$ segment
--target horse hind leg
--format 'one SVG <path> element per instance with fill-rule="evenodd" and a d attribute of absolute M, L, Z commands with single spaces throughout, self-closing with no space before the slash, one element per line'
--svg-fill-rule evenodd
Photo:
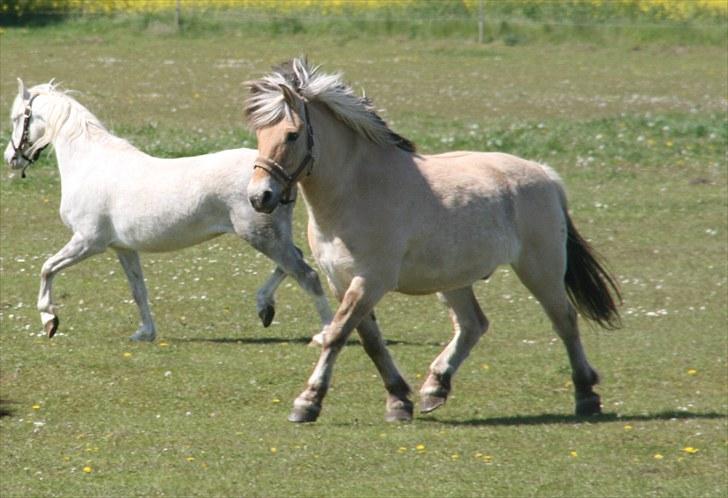
<path fill-rule="evenodd" d="M 117 256 L 125 272 L 133 298 L 138 308 L 141 320 L 141 327 L 129 338 L 134 341 L 145 341 L 149 342 L 154 341 L 156 334 L 156 330 L 149 306 L 147 290 L 145 285 L 139 256 L 137 251 L 117 249 Z"/>
<path fill-rule="evenodd" d="M 287 275 L 283 269 L 277 266 L 272 274 L 260 289 L 256 292 L 256 311 L 264 327 L 267 327 L 271 324 L 275 314 L 275 299 L 274 295 L 277 289 L 285 279 Z"/>
<path fill-rule="evenodd" d="M 317 272 L 304 261 L 302 251 L 292 244 L 278 246 L 278 250 L 268 251 L 263 250 L 263 252 L 276 262 L 283 271 L 294 278 L 300 287 L 312 297 L 321 323 L 322 332 L 315 335 L 312 339 L 313 344 L 323 345 L 324 339 L 324 331 L 331 322 L 333 315 L 327 298 L 324 292 Z"/>
<path fill-rule="evenodd" d="M 489 323 L 478 303 L 471 287 L 464 288 L 439 294 L 441 298 L 449 308 L 454 331 L 454 337 L 432 363 L 430 367 L 430 371 L 420 390 L 421 404 L 420 408 L 423 413 L 428 413 L 440 407 L 445 403 L 451 389 L 452 378 L 459 367 L 466 358 L 479 339 L 487 330 Z"/>
<path fill-rule="evenodd" d="M 512 267 L 522 282 L 532 293 L 542 306 L 552 323 L 554 330 L 561 339 L 567 351 L 572 371 L 572 379 L 575 390 L 575 412 L 577 416 L 587 416 L 601 413 L 601 401 L 599 395 L 592 389 L 599 381 L 599 376 L 589 363 L 581 341 L 577 320 L 577 313 L 568 298 L 564 282 L 565 266 L 565 257 L 563 250 L 550 252 L 555 256 L 549 259 L 549 251 L 541 249 L 533 252 L 534 258 L 524 257 Z"/>

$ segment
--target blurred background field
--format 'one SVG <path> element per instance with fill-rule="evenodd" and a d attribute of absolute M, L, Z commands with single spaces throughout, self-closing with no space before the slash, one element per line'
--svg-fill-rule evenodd
<path fill-rule="evenodd" d="M 564 176 L 576 225 L 607 258 L 623 289 L 624 329 L 607 333 L 583 324 L 584 345 L 602 377 L 603 416 L 584 421 L 574 418 L 567 358 L 540 309 L 507 268 L 475 288 L 492 325 L 454 380 L 454 394 L 443 409 L 405 426 L 382 423 L 384 392 L 374 368 L 354 340 L 342 355 L 321 420 L 312 426 L 292 426 L 284 418 L 318 354 L 304 344 L 317 329 L 314 309 L 298 287 L 287 282 L 279 292 L 277 321 L 266 330 L 256 320 L 253 294 L 273 265 L 231 236 L 176 253 L 143 255 L 142 260 L 160 338 L 156 344 L 129 344 L 125 338 L 136 329 L 136 311 L 114 254 L 102 254 L 63 272 L 55 281 L 62 328 L 53 342 L 43 338 L 35 306 L 40 265 L 70 236 L 58 217 L 60 182 L 51 150 L 22 179 L 6 170 L 0 177 L 0 398 L 10 399 L 11 416 L 0 419 L 0 496 L 413 496 L 726 496 L 728 459 L 728 296 L 728 63 L 725 1 L 484 1 L 483 43 L 478 42 L 479 2 L 181 2 L 178 25 L 174 2 L 2 1 L 0 41 L 0 134 L 4 145 L 10 134 L 8 113 L 20 76 L 30 85 L 56 78 L 114 132 L 150 154 L 173 157 L 256 144 L 243 122 L 244 81 L 261 76 L 277 63 L 302 53 L 367 93 L 394 129 L 415 141 L 424 154 L 456 149 L 499 150 L 546 162 Z M 390 295 L 376 312 L 396 360 L 415 389 L 450 333 L 446 313 L 435 298 Z M 310 259 L 305 239 L 305 209 L 296 207 L 295 237 Z"/>

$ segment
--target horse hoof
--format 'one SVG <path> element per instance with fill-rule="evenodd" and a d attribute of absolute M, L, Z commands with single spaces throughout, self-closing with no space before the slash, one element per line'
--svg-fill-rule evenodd
<path fill-rule="evenodd" d="M 325 341 L 325 337 L 324 332 L 320 332 L 312 337 L 311 341 L 308 344 L 309 347 L 323 347 Z"/>
<path fill-rule="evenodd" d="M 57 331 L 59 325 L 59 321 L 58 317 L 54 316 L 52 320 L 45 323 L 44 328 L 46 332 L 49 339 L 53 337 Z"/>
<path fill-rule="evenodd" d="M 429 413 L 433 411 L 446 403 L 446 396 L 424 395 L 421 400 L 420 405 L 420 411 L 423 413 Z"/>
<path fill-rule="evenodd" d="M 311 405 L 306 406 L 295 406 L 293 410 L 289 415 L 287 419 L 291 422 L 296 423 L 308 423 L 315 422 L 320 414 L 321 409 L 319 406 Z"/>
<path fill-rule="evenodd" d="M 275 313 L 275 308 L 271 305 L 267 305 L 257 313 L 263 325 L 266 329 L 272 323 Z"/>
<path fill-rule="evenodd" d="M 150 333 L 139 330 L 131 336 L 130 335 L 129 340 L 136 342 L 153 342 L 157 336 L 155 332 Z"/>
<path fill-rule="evenodd" d="M 385 422 L 411 422 L 413 417 L 413 404 L 408 400 L 402 400 L 404 401 L 399 401 L 387 407 L 387 411 L 385 415 Z"/>
<path fill-rule="evenodd" d="M 594 395 L 589 397 L 577 400 L 576 405 L 575 414 L 580 417 L 596 415 L 601 413 L 601 404 L 600 399 L 598 395 Z"/>

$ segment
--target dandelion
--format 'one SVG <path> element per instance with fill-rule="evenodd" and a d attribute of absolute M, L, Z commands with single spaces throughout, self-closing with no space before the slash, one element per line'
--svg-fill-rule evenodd
<path fill-rule="evenodd" d="M 277 404 L 280 403 L 281 400 L 277 398 L 273 398 L 272 401 L 273 404 Z"/>
<path fill-rule="evenodd" d="M 169 343 L 162 341 L 159 343 L 159 347 L 168 347 L 169 345 Z"/>
<path fill-rule="evenodd" d="M 124 358 L 130 358 L 132 357 L 132 353 L 130 352 L 124 352 L 123 355 Z"/>
<path fill-rule="evenodd" d="M 88 465 L 82 468 L 83 472 L 88 474 L 93 472 L 93 468 L 90 466 Z"/>
<path fill-rule="evenodd" d="M 569 454 L 571 458 L 576 458 L 578 455 L 577 451 L 572 450 Z"/>
<path fill-rule="evenodd" d="M 691 376 L 693 376 L 697 374 L 698 372 L 696 369 L 692 368 L 691 368 L 687 370 L 687 374 Z"/>
<path fill-rule="evenodd" d="M 629 431 L 633 429 L 633 426 L 629 424 L 627 424 L 624 426 L 624 430 L 627 431 Z"/>
<path fill-rule="evenodd" d="M 661 454 L 659 453 L 655 453 L 657 454 L 654 454 L 653 458 L 657 460 L 661 460 L 665 457 Z"/>
<path fill-rule="evenodd" d="M 457 460 L 461 457 L 460 456 L 458 453 L 454 453 L 451 455 L 451 459 L 453 460 Z"/>
<path fill-rule="evenodd" d="M 424 444 L 417 444 L 415 448 L 418 452 L 422 452 L 426 451 L 426 448 Z"/>
<path fill-rule="evenodd" d="M 277 453 L 277 449 L 276 447 L 272 447 L 271 446 L 270 451 L 272 454 L 276 454 Z"/>
<path fill-rule="evenodd" d="M 489 371 L 490 367 L 488 364 L 482 364 L 481 367 L 482 369 L 487 371 L 488 369 Z"/>
<path fill-rule="evenodd" d="M 682 451 L 689 454 L 694 454 L 700 451 L 698 450 L 700 449 L 692 447 L 688 446 L 683 448 Z"/>
<path fill-rule="evenodd" d="M 36 410 L 40 410 L 41 407 L 39 403 L 38 405 L 37 403 L 32 405 L 32 409 L 38 411 Z"/>
<path fill-rule="evenodd" d="M 407 448 L 405 447 L 399 447 L 397 451 L 399 453 L 405 453 L 407 452 Z"/>

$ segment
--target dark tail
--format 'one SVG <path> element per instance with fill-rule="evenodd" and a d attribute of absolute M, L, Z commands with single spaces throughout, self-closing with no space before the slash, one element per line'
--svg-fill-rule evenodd
<path fill-rule="evenodd" d="M 582 315 L 594 321 L 604 328 L 609 329 L 615 329 L 621 327 L 621 321 L 617 307 L 622 301 L 618 286 L 614 279 L 604 267 L 603 258 L 597 254 L 585 239 L 579 234 L 567 212 L 566 214 L 568 235 L 567 242 L 567 266 L 565 278 L 565 282 L 570 300 Z"/>

